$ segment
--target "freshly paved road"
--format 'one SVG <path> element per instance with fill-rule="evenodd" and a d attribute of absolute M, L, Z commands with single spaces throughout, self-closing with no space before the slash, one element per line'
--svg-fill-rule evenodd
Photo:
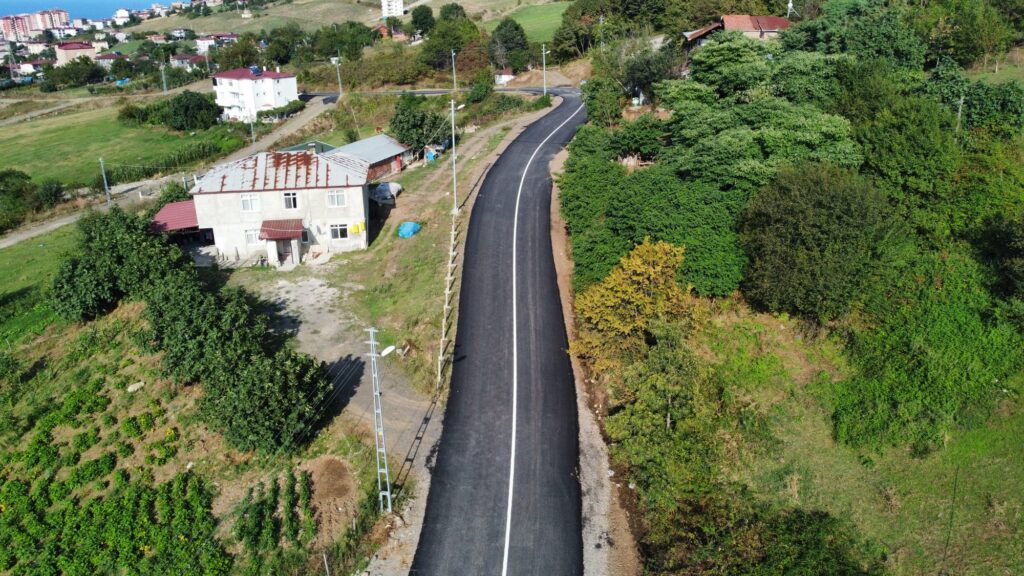
<path fill-rule="evenodd" d="M 548 167 L 551 157 L 569 141 L 586 116 L 577 93 L 558 90 L 564 101 L 559 107 L 527 128 L 507 149 L 489 171 L 474 206 L 467 237 L 451 388 L 419 545 L 410 572 L 411 576 L 576 575 L 582 574 L 581 497 L 577 476 L 578 434 L 575 393 L 550 244 L 549 217 L 551 182 Z"/>

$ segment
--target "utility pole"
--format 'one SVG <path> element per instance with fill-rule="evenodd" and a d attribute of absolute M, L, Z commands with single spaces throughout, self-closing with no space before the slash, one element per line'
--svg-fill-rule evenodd
<path fill-rule="evenodd" d="M 542 56 L 543 78 L 543 94 L 546 95 L 547 93 L 547 87 L 546 64 L 546 55 L 550 52 L 546 50 L 546 44 L 542 44 Z"/>
<path fill-rule="evenodd" d="M 458 214 L 457 195 L 457 180 L 456 157 L 456 142 L 455 119 L 456 103 L 454 97 L 450 100 L 451 112 L 451 147 L 452 169 L 453 190 L 452 191 L 452 207 L 451 214 L 454 216 Z"/>
<path fill-rule="evenodd" d="M 165 94 L 168 91 L 165 71 L 165 67 L 162 62 L 160 68 L 163 90 Z"/>
<path fill-rule="evenodd" d="M 107 174 L 106 176 L 104 160 L 100 157 L 99 161 L 101 172 L 104 188 L 105 193 L 107 198 L 107 206 L 110 207 L 112 203 L 111 194 L 108 183 Z"/>
<path fill-rule="evenodd" d="M 338 99 L 339 104 L 340 100 L 343 94 L 342 85 L 342 81 L 340 72 L 341 56 L 340 52 L 340 48 L 338 48 L 338 55 L 335 63 L 337 75 L 337 80 L 339 92 Z"/>
<path fill-rule="evenodd" d="M 604 49 L 604 36 L 603 32 L 604 20 L 604 16 L 600 14 L 599 21 L 599 27 L 601 51 L 605 50 Z"/>
<path fill-rule="evenodd" d="M 380 507 L 382 511 L 392 512 L 392 503 L 390 478 L 386 448 L 385 436 L 381 402 L 381 394 L 378 361 L 380 355 L 377 351 L 376 329 L 372 327 L 367 330 L 370 335 L 369 345 L 370 349 L 369 355 L 371 362 L 371 369 L 373 392 L 377 477 Z"/>
<path fill-rule="evenodd" d="M 256 141 L 256 137 L 254 129 L 254 121 L 250 121 L 250 125 L 251 139 L 253 145 L 255 145 Z"/>
<path fill-rule="evenodd" d="M 14 70 L 15 66 L 14 50 L 15 46 L 13 42 L 8 42 L 8 54 L 10 63 L 9 70 L 10 77 L 13 82 L 15 79 L 15 74 Z"/>
<path fill-rule="evenodd" d="M 455 60 L 456 56 L 456 53 L 454 49 L 452 49 L 451 54 L 452 65 L 453 81 L 453 88 L 454 92 L 458 92 L 458 88 L 456 74 L 456 64 Z"/>

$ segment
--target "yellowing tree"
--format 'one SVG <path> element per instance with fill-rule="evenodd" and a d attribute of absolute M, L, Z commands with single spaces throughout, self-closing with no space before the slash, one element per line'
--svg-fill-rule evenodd
<path fill-rule="evenodd" d="M 604 280 L 588 288 L 577 297 L 575 304 L 578 329 L 578 334 L 571 346 L 572 353 L 590 362 L 597 373 L 635 359 L 643 350 L 651 321 L 681 319 L 686 312 L 686 290 L 680 287 L 676 279 L 677 271 L 683 261 L 685 249 L 663 242 L 652 242 L 646 239 L 623 258 Z"/>

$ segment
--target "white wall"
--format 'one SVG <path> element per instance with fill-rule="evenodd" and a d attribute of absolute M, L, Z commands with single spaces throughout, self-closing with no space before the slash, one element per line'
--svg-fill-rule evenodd
<path fill-rule="evenodd" d="M 241 79 L 243 80 L 217 78 L 215 87 L 216 103 L 224 108 L 225 115 L 230 119 L 246 122 L 255 121 L 258 112 L 278 108 L 298 99 L 297 79 L 293 76 L 284 78 L 260 78 L 256 80 Z"/>
<path fill-rule="evenodd" d="M 368 186 L 344 188 L 346 201 L 345 207 L 327 207 L 327 189 L 307 190 L 298 190 L 299 207 L 295 209 L 284 209 L 284 191 L 254 192 L 259 200 L 258 210 L 242 212 L 242 193 L 205 193 L 193 195 L 199 228 L 213 230 L 216 245 L 221 255 L 229 259 L 247 259 L 261 255 L 276 256 L 268 253 L 267 243 L 259 239 L 252 245 L 246 243 L 246 230 L 259 230 L 263 220 L 302 219 L 305 229 L 309 231 L 310 243 L 301 246 L 300 251 L 304 254 L 311 250 L 326 252 L 338 252 L 365 249 L 367 245 L 367 234 L 365 229 L 357 233 L 352 232 L 355 225 L 367 225 L 369 205 Z M 349 228 L 348 239 L 331 240 L 330 229 L 331 224 L 346 224 Z"/>

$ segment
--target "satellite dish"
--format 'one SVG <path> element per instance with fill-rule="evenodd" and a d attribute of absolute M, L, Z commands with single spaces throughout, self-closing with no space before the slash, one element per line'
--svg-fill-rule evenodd
<path fill-rule="evenodd" d="M 395 350 L 395 347 L 396 346 L 392 345 L 387 347 L 380 353 L 381 357 L 385 357 L 391 353 Z"/>

